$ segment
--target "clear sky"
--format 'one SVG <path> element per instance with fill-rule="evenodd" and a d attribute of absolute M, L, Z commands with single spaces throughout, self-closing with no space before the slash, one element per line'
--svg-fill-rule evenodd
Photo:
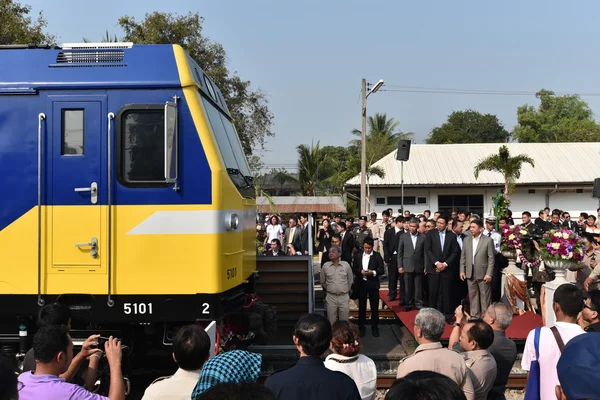
<path fill-rule="evenodd" d="M 122 34 L 117 25 L 118 17 L 127 14 L 141 20 L 146 12 L 163 11 L 181 14 L 198 11 L 205 19 L 204 34 L 223 45 L 228 54 L 229 68 L 267 93 L 275 119 L 275 137 L 268 140 L 265 150 L 260 153 L 268 167 L 293 167 L 296 162 L 295 145 L 320 141 L 322 145 L 345 145 L 352 139 L 351 130 L 360 127 L 360 84 L 363 77 L 372 83 L 384 78 L 388 89 L 399 86 L 470 89 L 512 90 L 533 93 L 542 88 L 568 93 L 600 93 L 600 54 L 598 50 L 600 35 L 600 2 L 594 0 L 571 2 L 562 0 L 494 1 L 471 0 L 399 1 L 312 0 L 308 1 L 154 0 L 21 0 L 35 11 L 43 10 L 49 24 L 48 30 L 59 35 L 58 43 L 78 41 L 83 37 L 98 41 L 108 29 L 111 34 Z M 381 91 L 369 97 L 368 116 L 380 111 L 400 121 L 401 130 L 414 132 L 418 143 L 422 143 L 433 127 L 441 125 L 452 111 L 470 108 L 483 112 L 496 114 L 510 131 L 516 122 L 516 108 L 524 103 L 538 105 L 534 95 L 470 95 Z M 600 112 L 600 97 L 584 97 L 595 112 Z"/>

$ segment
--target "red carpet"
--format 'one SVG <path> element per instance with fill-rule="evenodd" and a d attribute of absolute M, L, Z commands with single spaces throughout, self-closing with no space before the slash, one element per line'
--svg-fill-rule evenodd
<path fill-rule="evenodd" d="M 524 313 L 526 314 L 513 317 L 512 323 L 506 332 L 506 336 L 514 340 L 525 340 L 530 331 L 538 327 L 543 325 L 541 316 L 531 312 Z M 380 298 L 396 315 L 412 334 L 414 337 L 414 321 L 418 311 L 416 310 L 405 312 L 404 307 L 399 306 L 399 301 L 397 300 L 390 302 L 387 299 L 388 290 L 383 288 L 380 292 Z M 452 325 L 446 324 L 444 332 L 442 336 L 442 340 L 448 340 L 452 331 Z"/>

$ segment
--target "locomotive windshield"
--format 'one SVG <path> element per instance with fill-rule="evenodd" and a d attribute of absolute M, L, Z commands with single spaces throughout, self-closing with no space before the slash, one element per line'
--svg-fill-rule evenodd
<path fill-rule="evenodd" d="M 254 193 L 251 175 L 243 150 L 236 131 L 231 121 L 216 108 L 205 96 L 201 96 L 207 114 L 221 154 L 226 167 L 233 182 L 244 197 L 253 197 Z"/>

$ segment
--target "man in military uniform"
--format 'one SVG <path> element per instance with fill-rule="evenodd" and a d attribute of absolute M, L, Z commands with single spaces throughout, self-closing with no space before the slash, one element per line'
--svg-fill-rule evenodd
<path fill-rule="evenodd" d="M 355 240 L 355 246 L 358 250 L 362 250 L 362 248 L 365 238 L 369 237 L 373 239 L 373 234 L 371 230 L 367 226 L 367 216 L 361 216 L 359 220 L 359 227 L 356 228 L 353 233 Z"/>
<path fill-rule="evenodd" d="M 209 357 L 209 352 L 211 345 L 210 337 L 200 325 L 191 324 L 183 327 L 177 332 L 173 339 L 173 358 L 179 367 L 174 375 L 156 379 L 146 390 L 142 400 L 156 400 L 164 398 L 186 400 L 190 399 L 195 387 L 199 380 L 202 367 Z"/>
<path fill-rule="evenodd" d="M 339 233 L 339 231 L 338 226 L 342 223 L 344 223 L 341 220 L 341 215 L 338 214 L 334 216 L 334 221 L 331 222 L 331 226 L 335 233 Z"/>
<path fill-rule="evenodd" d="M 377 213 L 373 211 L 370 215 L 371 220 L 367 222 L 366 226 L 371 230 L 375 244 L 374 251 L 379 251 L 381 247 L 380 244 L 383 240 L 383 226 L 381 222 L 377 220 Z"/>

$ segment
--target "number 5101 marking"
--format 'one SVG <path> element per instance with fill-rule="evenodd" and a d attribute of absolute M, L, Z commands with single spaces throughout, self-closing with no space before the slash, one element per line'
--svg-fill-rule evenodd
<path fill-rule="evenodd" d="M 124 303 L 124 313 L 127 314 L 152 314 L 153 312 L 153 307 L 152 303 Z"/>

